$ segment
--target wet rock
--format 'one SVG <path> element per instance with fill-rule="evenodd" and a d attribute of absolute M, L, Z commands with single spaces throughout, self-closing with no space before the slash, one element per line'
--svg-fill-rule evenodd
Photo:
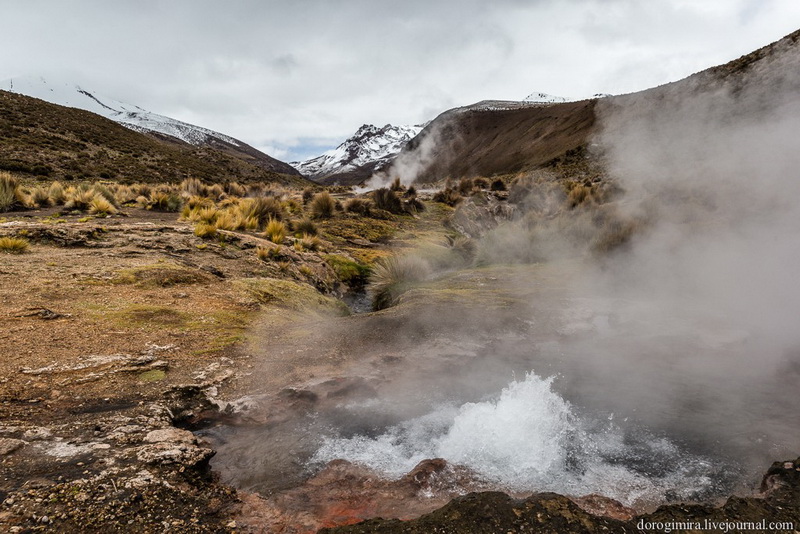
<path fill-rule="evenodd" d="M 0 456 L 4 456 L 12 453 L 18 450 L 24 446 L 27 442 L 23 440 L 8 438 L 0 438 Z"/>
<path fill-rule="evenodd" d="M 570 499 L 582 509 L 594 515 L 601 516 L 624 521 L 632 519 L 636 515 L 636 511 L 631 508 L 625 506 L 620 502 L 610 498 L 595 494 L 591 494 L 581 497 L 572 498 Z"/>

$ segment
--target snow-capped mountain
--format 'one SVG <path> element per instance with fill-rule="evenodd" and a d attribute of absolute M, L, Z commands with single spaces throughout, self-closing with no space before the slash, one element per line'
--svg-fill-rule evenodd
<path fill-rule="evenodd" d="M 571 102 L 608 97 L 611 94 L 601 93 L 597 93 L 589 97 L 572 98 L 568 97 L 556 96 L 540 92 L 534 92 L 526 97 L 523 102 L 542 104 L 550 104 Z"/>
<path fill-rule="evenodd" d="M 574 100 L 566 97 L 564 97 L 551 95 L 546 93 L 538 92 L 534 92 L 526 97 L 523 102 L 552 104 L 553 103 L 564 103 Z"/>
<path fill-rule="evenodd" d="M 382 127 L 365 124 L 358 129 L 356 133 L 334 149 L 328 151 L 319 156 L 304 161 L 290 163 L 305 176 L 317 180 L 334 175 L 349 173 L 363 169 L 369 174 L 374 170 L 379 169 L 400 152 L 405 145 L 421 131 L 424 125 L 408 126 L 395 126 L 388 124 Z"/>
<path fill-rule="evenodd" d="M 285 163 L 281 162 L 230 136 L 208 129 L 148 111 L 138 106 L 122 102 L 96 93 L 76 84 L 49 81 L 41 77 L 20 77 L 0 81 L 0 89 L 40 99 L 54 104 L 86 110 L 108 118 L 130 129 L 143 133 L 165 135 L 195 146 L 211 146 L 256 161 L 263 167 L 273 171 L 289 174 L 298 174 L 296 170 Z"/>

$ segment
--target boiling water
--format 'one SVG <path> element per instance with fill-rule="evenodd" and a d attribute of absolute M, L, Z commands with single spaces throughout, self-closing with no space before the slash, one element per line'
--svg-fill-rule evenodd
<path fill-rule="evenodd" d="M 504 489 L 517 492 L 548 491 L 577 495 L 600 493 L 632 506 L 664 501 L 665 497 L 698 500 L 720 491 L 721 467 L 702 457 L 688 453 L 666 438 L 653 436 L 639 429 L 636 436 L 626 432 L 611 420 L 593 421 L 577 414 L 575 409 L 552 389 L 553 377 L 545 380 L 530 372 L 524 380 L 512 381 L 496 398 L 457 406 L 443 405 L 427 414 L 401 423 L 376 436 L 327 437 L 312 461 L 325 462 L 339 458 L 371 467 L 391 478 L 400 477 L 425 458 L 444 458 L 451 463 L 467 467 L 482 479 Z"/>

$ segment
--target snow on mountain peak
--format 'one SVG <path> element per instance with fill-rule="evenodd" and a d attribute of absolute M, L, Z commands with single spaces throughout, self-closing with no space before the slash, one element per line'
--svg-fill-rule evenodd
<path fill-rule="evenodd" d="M 369 124 L 364 124 L 349 138 L 334 149 L 328 151 L 319 156 L 304 161 L 290 163 L 304 175 L 314 178 L 319 178 L 333 174 L 351 171 L 368 164 L 383 164 L 400 152 L 405 145 L 422 130 L 423 125 L 407 126 L 394 126 L 390 124 L 380 127 Z"/>
<path fill-rule="evenodd" d="M 61 82 L 51 82 L 42 77 L 20 77 L 0 81 L 0 89 L 36 98 L 59 105 L 81 109 L 101 115 L 135 131 L 144 132 L 156 132 L 174 137 L 192 145 L 200 145 L 214 139 L 239 147 L 242 143 L 231 137 L 211 130 L 147 111 L 140 107 L 115 100 L 92 92 L 78 85 Z"/>
<path fill-rule="evenodd" d="M 572 102 L 591 99 L 602 98 L 612 95 L 600 93 L 595 94 L 590 97 L 573 98 L 569 97 L 556 96 L 541 92 L 534 92 L 526 97 L 523 102 L 529 103 L 548 104 Z"/>
<path fill-rule="evenodd" d="M 574 100 L 569 98 L 558 96 L 551 95 L 546 93 L 539 92 L 535 92 L 527 96 L 523 101 L 533 103 L 563 103 L 568 102 Z"/>

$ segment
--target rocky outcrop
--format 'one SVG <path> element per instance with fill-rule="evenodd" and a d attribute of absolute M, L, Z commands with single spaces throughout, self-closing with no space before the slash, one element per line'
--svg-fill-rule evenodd
<path fill-rule="evenodd" d="M 374 519 L 354 525 L 320 530 L 325 534 L 418 534 L 434 532 L 446 532 L 450 534 L 492 534 L 500 532 L 572 533 L 659 531 L 715 530 L 745 528 L 737 525 L 760 525 L 763 531 L 792 531 L 800 522 L 800 458 L 794 461 L 775 462 L 764 477 L 760 495 L 749 497 L 731 497 L 720 507 L 695 504 L 677 504 L 661 506 L 655 512 L 634 517 L 624 518 L 625 510 L 596 495 L 574 500 L 552 493 L 535 494 L 525 499 L 515 499 L 501 492 L 473 493 L 454 499 L 445 506 L 412 521 Z M 602 517 L 582 508 L 597 512 L 606 509 L 612 517 Z"/>

